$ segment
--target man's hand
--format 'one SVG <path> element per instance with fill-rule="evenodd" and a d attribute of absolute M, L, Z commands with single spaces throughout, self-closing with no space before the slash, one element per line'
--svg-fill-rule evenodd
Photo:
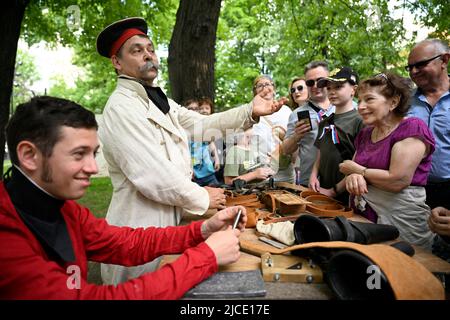
<path fill-rule="evenodd" d="M 274 175 L 276 173 L 269 167 L 261 167 L 253 171 L 255 178 L 256 179 L 265 180 Z"/>
<path fill-rule="evenodd" d="M 266 100 L 264 97 L 270 89 L 265 87 L 261 92 L 256 95 L 252 101 L 253 107 L 252 114 L 252 118 L 255 119 L 260 116 L 269 115 L 274 113 L 279 110 L 282 106 L 287 103 L 288 100 L 285 96 L 277 100 Z"/>
<path fill-rule="evenodd" d="M 317 177 L 312 175 L 311 174 L 309 181 L 309 188 L 315 191 L 316 192 L 320 192 L 320 183 Z"/>
<path fill-rule="evenodd" d="M 442 207 L 437 207 L 433 209 L 432 210 L 428 220 L 428 223 L 430 230 L 440 235 L 445 236 L 450 236 L 450 210 L 446 209 Z"/>
<path fill-rule="evenodd" d="M 240 256 L 239 238 L 240 233 L 239 229 L 234 229 L 234 231 L 230 225 L 226 230 L 213 233 L 205 242 L 209 246 L 216 256 L 217 262 L 219 266 L 229 264 L 237 261 Z"/>
<path fill-rule="evenodd" d="M 209 209 L 225 209 L 226 197 L 223 189 L 219 188 L 208 187 L 204 187 L 207 191 L 209 195 Z"/>
<path fill-rule="evenodd" d="M 212 234 L 217 231 L 226 230 L 228 227 L 233 225 L 235 218 L 239 210 L 243 211 L 240 218 L 236 228 L 243 232 L 247 221 L 246 209 L 242 206 L 233 206 L 217 212 L 214 216 L 204 221 L 201 228 L 202 232 L 203 238 L 206 239 Z"/>
<path fill-rule="evenodd" d="M 298 142 L 300 140 L 305 136 L 305 134 L 311 130 L 311 128 L 308 122 L 303 121 L 299 121 L 295 123 L 294 134 L 293 136 L 295 140 L 296 141 Z"/>
<path fill-rule="evenodd" d="M 361 174 L 350 174 L 350 175 L 346 177 L 345 184 L 346 182 L 346 188 L 349 193 L 358 196 L 364 194 L 368 192 L 367 186 L 367 182 Z"/>

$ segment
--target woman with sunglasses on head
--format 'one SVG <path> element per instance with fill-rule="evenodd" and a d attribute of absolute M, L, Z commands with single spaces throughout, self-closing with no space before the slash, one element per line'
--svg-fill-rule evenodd
<path fill-rule="evenodd" d="M 393 74 L 379 74 L 362 82 L 357 89 L 359 103 L 358 111 L 367 127 L 363 128 L 355 139 L 356 152 L 353 160 L 347 160 L 340 164 L 340 171 L 347 176 L 345 181 L 347 191 L 352 195 L 351 203 L 358 212 L 374 222 L 393 225 L 399 229 L 401 239 L 430 250 L 433 238 L 432 232 L 428 229 L 427 220 L 431 210 L 425 203 L 425 187 L 431 166 L 431 155 L 434 150 L 435 143 L 433 135 L 423 120 L 412 117 L 406 117 L 411 90 L 411 84 L 409 80 Z"/>
<path fill-rule="evenodd" d="M 280 145 L 284 138 L 289 118 L 292 112 L 288 106 L 284 105 L 278 111 L 270 115 L 260 117 L 260 121 L 253 126 L 253 136 L 251 142 L 251 148 L 259 156 L 259 162 L 267 165 L 276 173 L 273 178 L 278 181 L 294 183 L 294 175 L 293 160 L 291 155 L 284 155 L 281 151 Z M 257 95 L 266 88 L 267 93 L 262 97 L 267 100 L 274 100 L 276 96 L 276 88 L 273 79 L 267 75 L 261 75 L 256 77 L 253 83 L 253 96 Z"/>

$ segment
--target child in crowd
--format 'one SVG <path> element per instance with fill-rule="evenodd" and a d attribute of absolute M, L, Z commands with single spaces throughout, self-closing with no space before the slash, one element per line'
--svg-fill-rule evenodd
<path fill-rule="evenodd" d="M 352 159 L 355 150 L 353 142 L 363 125 L 362 120 L 357 111 L 354 107 L 353 102 L 358 81 L 358 76 L 350 67 L 343 67 L 336 73 L 331 73 L 329 77 L 324 78 L 318 81 L 317 87 L 327 87 L 328 98 L 335 107 L 335 113 L 322 121 L 319 125 L 318 136 L 315 141 L 315 145 L 318 149 L 317 155 L 309 182 L 309 187 L 314 190 L 329 196 L 334 197 L 346 204 L 348 203 L 348 194 L 345 189 L 344 176 L 339 170 L 339 164 L 345 160 Z"/>
<path fill-rule="evenodd" d="M 274 174 L 274 171 L 269 167 L 264 167 L 263 164 L 259 163 L 258 158 L 251 150 L 250 145 L 252 134 L 252 129 L 249 129 L 244 132 L 236 135 L 236 145 L 232 146 L 227 152 L 224 171 L 224 180 L 226 184 L 232 184 L 234 180 L 241 179 L 247 182 L 258 180 L 265 180 Z"/>

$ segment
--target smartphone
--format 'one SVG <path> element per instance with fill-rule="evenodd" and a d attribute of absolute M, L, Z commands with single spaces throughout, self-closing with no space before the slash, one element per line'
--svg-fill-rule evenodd
<path fill-rule="evenodd" d="M 233 229 L 236 229 L 237 226 L 241 216 L 242 212 L 242 211 L 243 210 L 239 209 L 234 221 L 233 225 Z"/>
<path fill-rule="evenodd" d="M 308 110 L 303 110 L 305 111 L 298 111 L 297 114 L 299 123 L 300 122 L 304 122 L 309 124 L 310 130 L 312 130 L 312 125 L 310 115 Z"/>

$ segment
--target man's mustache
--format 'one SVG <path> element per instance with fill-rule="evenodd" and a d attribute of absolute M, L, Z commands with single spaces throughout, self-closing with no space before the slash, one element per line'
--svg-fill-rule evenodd
<path fill-rule="evenodd" d="M 151 61 L 147 61 L 143 66 L 139 68 L 141 72 L 142 71 L 145 72 L 151 70 L 149 69 L 155 68 L 157 70 L 161 69 L 160 68 L 159 63 L 154 63 Z"/>

